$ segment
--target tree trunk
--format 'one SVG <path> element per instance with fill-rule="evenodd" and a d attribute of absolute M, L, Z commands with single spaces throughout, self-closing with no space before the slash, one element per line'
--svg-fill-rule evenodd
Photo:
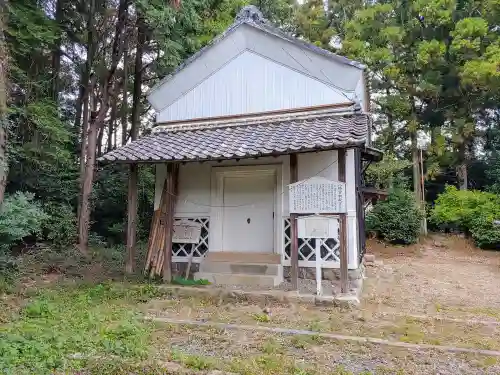
<path fill-rule="evenodd" d="M 419 161 L 418 147 L 417 140 L 417 136 L 416 132 L 411 132 L 410 136 L 411 142 L 411 148 L 413 167 L 413 180 L 414 192 L 416 201 L 420 206 L 422 197 L 421 186 L 421 181 Z"/>
<path fill-rule="evenodd" d="M 52 52 L 52 56 L 51 89 L 51 95 L 54 101 L 58 103 L 59 93 L 59 77 L 61 66 L 61 56 L 62 30 L 58 30 L 58 36 L 54 43 L 54 47 Z M 55 19 L 57 26 L 61 28 L 63 20 L 64 15 L 63 10 L 63 0 L 56 0 L 56 6 Z"/>
<path fill-rule="evenodd" d="M 108 126 L 107 145 L 107 152 L 110 152 L 113 148 L 113 141 L 114 139 L 116 145 L 116 136 L 115 125 L 117 114 L 117 98 L 115 95 L 112 99 L 111 104 L 111 111 L 110 118 Z"/>
<path fill-rule="evenodd" d="M 138 136 L 141 110 L 142 82 L 143 63 L 142 63 L 145 40 L 144 24 L 141 13 L 138 13 L 136 22 L 138 35 L 137 40 L 135 61 L 134 74 L 133 102 L 132 113 L 131 140 L 135 141 Z M 128 203 L 128 217 L 127 250 L 127 261 L 125 269 L 127 273 L 133 273 L 134 269 L 135 249 L 135 244 L 137 225 L 136 221 L 137 211 L 137 166 L 131 166 L 130 171 L 130 175 Z"/>
<path fill-rule="evenodd" d="M 101 126 L 98 131 L 97 144 L 97 155 L 98 157 L 102 155 L 102 146 L 104 134 L 104 128 L 105 127 Z"/>
<path fill-rule="evenodd" d="M 413 130 L 410 134 L 411 142 L 411 147 L 413 167 L 413 181 L 415 198 L 417 206 L 423 209 L 424 207 L 424 202 L 422 198 L 422 172 L 420 166 L 420 161 L 418 145 L 417 140 L 417 132 Z M 421 223 L 421 234 L 424 234 L 426 231 L 426 223 L 424 218 Z"/>
<path fill-rule="evenodd" d="M 5 19 L 7 10 L 6 9 L 6 5 L 7 1 L 2 1 L 0 4 L 0 205 L 3 203 L 7 180 L 8 168 L 6 151 L 7 141 L 7 94 L 8 96 L 7 80 L 8 56 L 4 33 L 6 21 Z"/>
<path fill-rule="evenodd" d="M 466 143 L 465 139 L 460 145 L 458 150 L 459 164 L 456 168 L 457 181 L 459 186 L 459 190 L 468 190 L 468 175 L 467 166 Z"/>
<path fill-rule="evenodd" d="M 91 122 L 88 135 L 87 158 L 85 169 L 85 175 L 82 190 L 82 198 L 79 221 L 79 246 L 82 252 L 88 253 L 88 238 L 90 211 L 90 198 L 94 175 L 97 140 L 98 132 L 103 125 L 108 111 L 112 84 L 123 50 L 121 45 L 124 41 L 124 29 L 128 12 L 129 0 L 120 0 L 112 48 L 111 61 L 110 67 L 103 82 L 102 99 L 98 114 Z"/>
<path fill-rule="evenodd" d="M 122 97 L 121 118 L 122 131 L 121 138 L 121 146 L 125 145 L 127 141 L 128 119 L 128 44 L 126 43 L 124 47 L 123 78 L 123 93 Z"/>
<path fill-rule="evenodd" d="M 79 234 L 82 226 L 80 222 L 82 203 L 82 195 L 85 176 L 85 170 L 87 150 L 87 143 L 89 124 L 89 104 L 91 93 L 93 90 L 95 78 L 94 75 L 91 79 L 91 73 L 94 57 L 94 26 L 95 0 L 90 0 L 87 22 L 87 59 L 84 73 L 82 75 L 82 84 L 81 89 L 83 89 L 82 99 L 83 103 L 83 117 L 81 131 L 80 167 L 80 176 L 79 180 L 80 184 L 80 193 L 78 199 L 77 214 L 78 220 L 77 227 Z"/>
<path fill-rule="evenodd" d="M 139 12 L 137 19 L 137 29 L 138 35 L 135 60 L 134 77 L 133 100 L 132 116 L 131 137 L 131 141 L 135 141 L 138 137 L 140 120 L 139 116 L 141 112 L 142 81 L 143 71 L 143 63 L 142 63 L 145 40 L 144 23 L 141 15 Z"/>

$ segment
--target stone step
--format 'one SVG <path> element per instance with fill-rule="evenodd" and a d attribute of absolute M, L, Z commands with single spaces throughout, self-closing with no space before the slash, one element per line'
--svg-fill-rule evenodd
<path fill-rule="evenodd" d="M 282 281 L 279 276 L 263 275 L 235 274 L 221 273 L 202 272 L 198 272 L 194 274 L 194 279 L 197 280 L 203 279 L 208 281 L 213 284 L 220 285 L 237 285 L 250 286 L 273 287 L 278 286 Z"/>
<path fill-rule="evenodd" d="M 279 264 L 248 263 L 232 262 L 210 261 L 206 258 L 200 265 L 200 272 L 221 273 L 246 274 L 255 275 L 262 275 L 279 276 L 280 266 Z"/>
<path fill-rule="evenodd" d="M 238 252 L 220 251 L 222 252 L 208 252 L 206 256 L 204 261 L 213 262 L 243 263 L 246 264 L 281 264 L 281 257 L 279 254 L 267 253 L 260 253 Z"/>

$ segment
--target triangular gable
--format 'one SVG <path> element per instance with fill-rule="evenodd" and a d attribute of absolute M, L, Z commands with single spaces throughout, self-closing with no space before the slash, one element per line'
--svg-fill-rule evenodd
<path fill-rule="evenodd" d="M 309 76 L 249 51 L 245 51 L 157 114 L 157 123 L 175 121 L 182 117 L 193 119 L 232 116 L 244 113 L 254 113 L 278 111 L 283 109 L 302 108 L 349 102 L 354 98 L 342 94 L 336 89 L 313 77 Z"/>
<path fill-rule="evenodd" d="M 227 30 L 208 45 L 183 63 L 173 74 L 167 77 L 151 90 L 148 96 L 149 101 L 158 112 L 170 105 L 245 51 L 251 51 L 292 69 L 314 78 L 325 84 L 347 92 L 354 92 L 359 82 L 363 66 L 357 63 L 292 37 L 262 21 L 257 20 L 251 15 L 246 18 L 239 15 L 236 22 Z M 245 12 L 246 6 L 240 14 Z"/>

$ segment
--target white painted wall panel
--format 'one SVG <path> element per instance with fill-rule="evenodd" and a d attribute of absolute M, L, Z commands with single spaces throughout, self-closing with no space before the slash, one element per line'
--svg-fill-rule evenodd
<path fill-rule="evenodd" d="M 180 166 L 179 177 L 179 199 L 177 203 L 176 212 L 176 216 L 209 216 L 211 201 L 211 173 L 212 167 L 267 164 L 283 164 L 282 182 L 282 186 L 287 186 L 289 182 L 289 156 L 282 156 L 280 157 L 268 157 L 256 159 L 250 159 L 237 162 L 233 160 L 229 160 L 220 162 L 189 163 Z M 154 207 L 155 211 L 159 208 L 163 186 L 166 174 L 166 164 L 158 164 L 156 168 L 155 200 Z M 283 204 L 288 204 L 288 195 L 279 198 Z"/>
<path fill-rule="evenodd" d="M 348 260 L 349 268 L 358 268 L 358 246 L 357 248 L 358 240 L 357 227 L 358 225 L 357 220 L 356 199 L 355 172 L 355 154 L 354 149 L 348 149 L 346 153 L 346 195 L 347 217 L 347 221 L 348 231 L 347 235 L 348 241 Z"/>
<path fill-rule="evenodd" d="M 178 73 L 154 90 L 148 95 L 148 99 L 155 109 L 159 111 L 179 98 L 219 69 L 229 61 L 245 50 L 245 37 L 243 29 L 238 29 L 231 33 L 223 40 L 211 47 L 209 51 L 200 55 L 196 61 L 188 65 Z"/>
<path fill-rule="evenodd" d="M 157 117 L 158 122 L 209 117 L 225 116 L 313 106 L 346 102 L 346 98 L 335 89 L 317 80 L 251 52 L 245 51 L 199 85 L 160 112 Z"/>
<path fill-rule="evenodd" d="M 346 92 L 353 94 L 360 76 L 362 75 L 362 70 L 356 67 L 339 62 L 333 58 L 318 54 L 308 49 L 277 37 L 274 37 L 263 31 L 247 25 L 242 25 L 245 32 L 245 38 L 248 49 L 282 64 L 289 66 L 304 74 L 309 75 L 325 83 L 333 85 Z"/>
<path fill-rule="evenodd" d="M 289 156 L 275 157 L 243 160 L 238 162 L 231 160 L 221 162 L 189 163 L 181 166 L 179 176 L 179 198 L 176 209 L 176 216 L 183 217 L 201 216 L 210 217 L 211 193 L 211 172 L 213 167 L 234 166 L 243 166 L 265 164 L 280 164 L 282 169 L 281 179 L 282 191 L 282 196 L 276 199 L 281 199 L 282 217 L 289 217 L 288 198 L 288 186 L 290 182 L 289 165 Z M 346 156 L 347 206 L 349 269 L 358 268 L 357 240 L 356 194 L 355 190 L 354 151 L 349 149 Z M 298 154 L 298 176 L 299 180 L 313 177 L 317 175 L 334 180 L 338 180 L 338 158 L 337 151 L 326 151 L 322 152 Z M 155 210 L 159 208 L 161 193 L 166 173 L 166 167 L 163 163 L 156 166 Z"/>
<path fill-rule="evenodd" d="M 332 151 L 316 152 L 298 154 L 298 177 L 299 181 L 305 179 L 317 176 L 336 181 L 338 180 L 338 159 L 337 150 Z"/>

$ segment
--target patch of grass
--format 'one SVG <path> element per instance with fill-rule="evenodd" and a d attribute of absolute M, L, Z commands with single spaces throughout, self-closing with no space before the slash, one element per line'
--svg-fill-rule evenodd
<path fill-rule="evenodd" d="M 41 290 L 21 309 L 17 317 L 3 325 L 0 332 L 0 367 L 8 373 L 52 374 L 56 370 L 80 369 L 83 364 L 81 359 L 76 359 L 71 355 L 78 354 L 78 358 L 105 357 L 118 357 L 122 359 L 141 359 L 147 356 L 149 340 L 153 325 L 143 321 L 137 304 L 160 294 L 156 287 L 149 285 L 131 288 L 121 284 L 99 284 L 97 285 L 81 285 L 71 288 L 67 286 Z"/>
<path fill-rule="evenodd" d="M 404 375 L 405 373 L 403 369 L 399 369 L 395 370 L 395 369 L 384 366 L 378 366 L 375 370 L 375 375 Z"/>
<path fill-rule="evenodd" d="M 292 346 L 298 349 L 305 349 L 308 347 L 315 345 L 321 345 L 325 343 L 325 339 L 319 335 L 294 335 L 291 339 L 290 341 Z"/>
<path fill-rule="evenodd" d="M 262 344 L 260 350 L 261 351 L 266 354 L 274 354 L 283 353 L 283 348 L 282 344 L 273 338 L 269 338 L 263 343 Z"/>
<path fill-rule="evenodd" d="M 495 308 L 489 307 L 477 307 L 475 308 L 470 308 L 464 309 L 461 311 L 469 312 L 476 315 L 482 315 L 494 318 L 498 320 L 500 320 L 500 310 Z"/>
<path fill-rule="evenodd" d="M 183 285 L 187 286 L 204 285 L 210 285 L 210 281 L 203 279 L 196 280 L 190 279 L 186 279 L 182 277 L 174 277 L 172 281 L 172 284 Z"/>
<path fill-rule="evenodd" d="M 216 361 L 212 358 L 204 356 L 198 355 L 187 354 L 176 352 L 172 353 L 172 359 L 184 365 L 185 367 L 200 371 L 205 370 L 212 369 L 216 367 Z"/>
<path fill-rule="evenodd" d="M 498 358 L 499 357 L 487 357 L 482 360 L 482 367 L 486 367 L 485 368 L 497 365 L 499 361 Z"/>
<path fill-rule="evenodd" d="M 251 315 L 253 319 L 254 320 L 258 322 L 265 323 L 271 322 L 270 321 L 271 319 L 269 314 L 263 313 L 255 313 Z"/>
<path fill-rule="evenodd" d="M 323 324 L 318 320 L 316 319 L 312 321 L 308 324 L 308 329 L 311 331 L 319 332 L 323 330 Z"/>
<path fill-rule="evenodd" d="M 279 373 L 280 369 L 283 369 L 283 362 L 280 358 L 280 356 L 272 355 L 263 355 L 257 358 L 257 362 L 259 366 L 264 372 L 275 373 Z"/>
<path fill-rule="evenodd" d="M 340 365 L 336 367 L 332 373 L 332 375 L 353 375 L 355 374 L 347 370 L 344 366 Z"/>

